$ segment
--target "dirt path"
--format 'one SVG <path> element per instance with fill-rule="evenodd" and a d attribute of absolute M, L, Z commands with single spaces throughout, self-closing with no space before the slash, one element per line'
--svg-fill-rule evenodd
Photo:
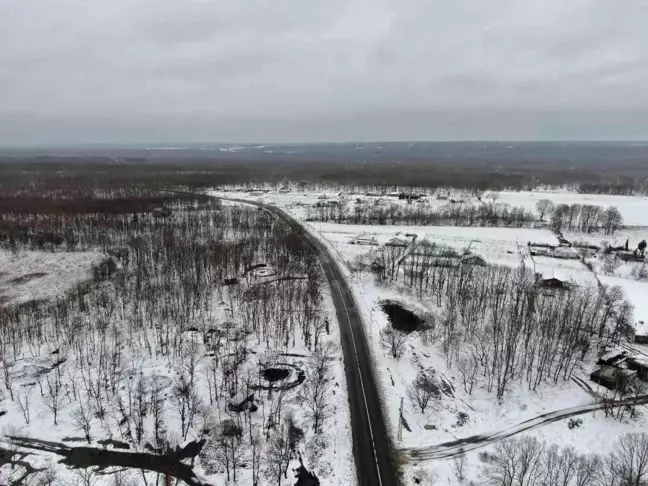
<path fill-rule="evenodd" d="M 426 461 L 451 458 L 476 449 L 488 446 L 498 441 L 509 438 L 525 431 L 575 416 L 605 408 L 602 403 L 593 403 L 586 405 L 572 407 L 540 415 L 498 432 L 481 435 L 476 435 L 428 447 L 414 448 L 404 448 L 397 451 L 406 458 L 414 462 Z M 614 406 L 633 405 L 634 398 L 614 402 Z M 641 395 L 636 400 L 636 404 L 648 404 L 648 395 Z"/>

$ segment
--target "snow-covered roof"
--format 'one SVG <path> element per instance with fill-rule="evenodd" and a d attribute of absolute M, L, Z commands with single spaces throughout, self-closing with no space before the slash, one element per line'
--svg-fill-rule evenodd
<path fill-rule="evenodd" d="M 633 323 L 634 333 L 635 331 L 635 336 L 639 335 L 640 336 L 648 336 L 648 321 L 638 320 L 637 320 Z"/>

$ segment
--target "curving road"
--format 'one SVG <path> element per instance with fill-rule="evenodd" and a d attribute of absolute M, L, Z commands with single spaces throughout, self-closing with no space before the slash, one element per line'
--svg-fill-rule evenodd
<path fill-rule="evenodd" d="M 351 417 L 354 455 L 359 486 L 396 486 L 400 484 L 393 456 L 392 446 L 385 424 L 381 407 L 381 402 L 374 378 L 361 318 L 352 293 L 336 261 L 324 244 L 311 234 L 291 216 L 277 207 L 252 201 L 222 197 L 216 197 L 224 200 L 253 205 L 271 213 L 293 228 L 316 250 L 330 287 L 340 329 Z"/>

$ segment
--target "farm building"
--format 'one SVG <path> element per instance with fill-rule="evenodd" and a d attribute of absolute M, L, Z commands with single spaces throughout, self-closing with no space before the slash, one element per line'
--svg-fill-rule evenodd
<path fill-rule="evenodd" d="M 379 244 L 378 243 L 375 237 L 371 236 L 361 235 L 359 235 L 350 240 L 350 244 L 361 245 L 372 246 L 376 246 Z"/>
<path fill-rule="evenodd" d="M 421 196 L 417 194 L 410 194 L 403 192 L 398 195 L 398 196 L 400 200 L 416 200 L 420 199 Z"/>
<path fill-rule="evenodd" d="M 398 247 L 405 247 L 409 246 L 410 242 L 410 240 L 402 237 L 400 236 L 396 236 L 388 241 L 385 245 L 385 246 Z"/>
<path fill-rule="evenodd" d="M 461 259 L 461 263 L 465 265 L 479 266 L 484 267 L 488 264 L 487 263 L 483 258 L 478 255 L 466 255 Z"/>
<path fill-rule="evenodd" d="M 629 370 L 636 371 L 640 379 L 645 379 L 648 375 L 648 360 L 635 357 L 629 357 L 626 361 L 627 366 Z"/>
<path fill-rule="evenodd" d="M 550 277 L 552 278 L 540 279 L 539 282 L 540 286 L 547 288 L 566 288 L 568 285 L 568 283 L 555 277 Z"/>
<path fill-rule="evenodd" d="M 155 207 L 153 210 L 153 216 L 156 217 L 167 217 L 171 215 L 172 213 L 171 209 L 164 207 Z"/>
<path fill-rule="evenodd" d="M 548 275 L 544 275 L 536 272 L 536 285 L 548 289 L 556 289 L 569 290 L 574 284 L 571 282 L 564 276 L 556 272 L 556 270 L 552 270 L 552 273 Z"/>
<path fill-rule="evenodd" d="M 648 325 L 646 325 L 644 321 L 638 321 L 633 324 L 634 338 L 635 343 L 648 344 Z"/>
<path fill-rule="evenodd" d="M 609 366 L 606 365 L 599 368 L 592 373 L 591 372 L 590 379 L 594 382 L 607 388 L 613 390 L 625 391 L 628 385 L 637 373 L 637 371 Z"/>

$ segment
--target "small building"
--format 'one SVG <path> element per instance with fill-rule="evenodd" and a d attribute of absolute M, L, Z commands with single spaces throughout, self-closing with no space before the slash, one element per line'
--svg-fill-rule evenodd
<path fill-rule="evenodd" d="M 164 207 L 155 207 L 153 210 L 153 216 L 156 217 L 167 217 L 171 215 L 172 213 L 171 209 Z"/>
<path fill-rule="evenodd" d="M 542 279 L 539 282 L 540 286 L 541 286 L 545 288 L 556 288 L 560 289 L 567 288 L 568 284 L 568 283 L 555 277 L 550 278 Z"/>
<path fill-rule="evenodd" d="M 487 266 L 487 262 L 481 257 L 478 255 L 473 255 L 475 254 L 471 255 L 467 255 L 465 256 L 461 259 L 461 263 L 465 265 L 478 266 L 483 267 Z"/>
<path fill-rule="evenodd" d="M 646 325 L 644 321 L 638 321 L 633 324 L 634 338 L 634 342 L 642 344 L 648 344 L 648 325 Z"/>
<path fill-rule="evenodd" d="M 373 246 L 378 246 L 378 243 L 375 237 L 371 236 L 361 235 L 362 236 L 357 236 L 350 240 L 350 244 L 358 245 Z"/>
<path fill-rule="evenodd" d="M 411 241 L 407 239 L 399 236 L 396 236 L 388 241 L 385 245 L 385 246 L 396 247 L 408 247 Z"/>
<path fill-rule="evenodd" d="M 596 370 L 590 375 L 590 379 L 594 382 L 611 390 L 617 390 L 623 392 L 627 389 L 628 385 L 637 374 L 637 371 L 605 365 Z"/>
<path fill-rule="evenodd" d="M 536 277 L 536 285 L 548 289 L 568 290 L 574 285 L 567 280 L 567 279 L 560 275 L 554 270 L 550 277 L 536 272 L 535 279 Z"/>
<path fill-rule="evenodd" d="M 629 357 L 626 361 L 627 368 L 630 370 L 636 371 L 639 378 L 644 379 L 648 376 L 648 360 L 635 357 Z"/>
<path fill-rule="evenodd" d="M 254 393 L 249 394 L 245 394 L 239 393 L 230 399 L 228 403 L 228 410 L 236 413 L 240 413 L 247 410 L 253 408 L 257 409 L 254 405 Z"/>
<path fill-rule="evenodd" d="M 416 200 L 420 199 L 421 196 L 417 194 L 407 193 L 403 192 L 398 195 L 400 200 Z"/>

